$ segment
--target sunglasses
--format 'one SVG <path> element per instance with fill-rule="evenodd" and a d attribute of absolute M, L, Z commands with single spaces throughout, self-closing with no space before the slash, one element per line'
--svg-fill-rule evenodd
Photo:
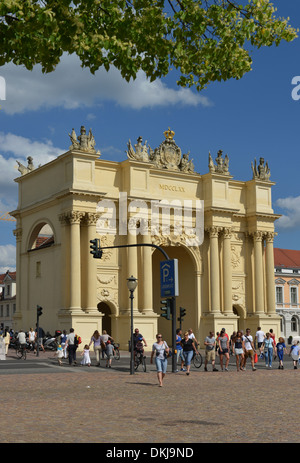
<path fill-rule="evenodd" d="M 157 338 L 162 338 L 162 336 L 157 336 Z"/>

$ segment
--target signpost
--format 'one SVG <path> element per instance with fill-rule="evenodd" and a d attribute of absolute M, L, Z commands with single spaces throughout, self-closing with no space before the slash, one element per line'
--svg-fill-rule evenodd
<path fill-rule="evenodd" d="M 167 260 L 160 262 L 160 273 L 161 293 L 161 297 L 166 298 L 170 298 L 170 311 L 172 319 L 172 344 L 173 348 L 172 363 L 172 372 L 176 372 L 177 368 L 176 347 L 176 298 L 179 294 L 178 273 L 178 259 L 173 259 L 171 260 Z"/>

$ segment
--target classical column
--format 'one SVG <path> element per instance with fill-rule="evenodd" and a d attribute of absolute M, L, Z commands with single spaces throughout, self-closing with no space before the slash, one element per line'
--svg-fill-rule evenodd
<path fill-rule="evenodd" d="M 95 239 L 96 235 L 96 224 L 100 214 L 94 213 L 86 213 L 85 217 L 85 221 L 87 226 L 87 251 L 88 255 L 87 264 L 87 277 L 86 300 L 86 304 L 85 311 L 90 312 L 97 312 L 97 284 L 96 286 L 97 278 L 97 260 L 90 253 L 90 240 Z"/>
<path fill-rule="evenodd" d="M 263 233 L 260 231 L 256 231 L 252 234 L 254 242 L 254 270 L 255 292 L 255 313 L 264 313 L 264 286 L 263 271 L 262 248 L 262 243 Z"/>
<path fill-rule="evenodd" d="M 223 233 L 223 242 L 224 246 L 223 251 L 223 271 L 224 293 L 224 313 L 232 313 L 232 274 L 231 251 L 231 228 L 224 228 Z"/>
<path fill-rule="evenodd" d="M 142 312 L 146 313 L 153 312 L 153 297 L 152 266 L 152 249 L 149 245 L 142 248 L 143 264 L 143 291 L 142 308 L 141 306 Z M 143 231 L 146 232 L 147 230 L 147 234 L 142 234 L 142 244 L 152 244 L 151 237 L 149 227 L 148 220 L 141 219 L 143 220 Z"/>
<path fill-rule="evenodd" d="M 70 311 L 76 311 L 81 310 L 81 261 L 80 256 L 81 252 L 80 245 L 80 223 L 84 213 L 76 211 L 72 211 L 68 213 L 70 225 Z"/>
<path fill-rule="evenodd" d="M 275 233 L 269 232 L 266 235 L 266 279 L 267 301 L 267 314 L 273 314 L 276 312 L 275 295 L 274 267 L 274 253 L 273 244 Z"/>
<path fill-rule="evenodd" d="M 128 250 L 127 273 L 127 279 L 131 276 L 138 278 L 138 272 L 137 247 L 135 246 L 133 247 L 129 247 Z M 129 220 L 128 228 L 127 243 L 128 245 L 137 244 L 136 227 L 136 220 Z M 138 285 L 134 293 L 133 306 L 133 311 L 138 313 Z M 130 313 L 131 307 L 131 302 L 128 297 L 128 310 Z"/>
<path fill-rule="evenodd" d="M 21 293 L 21 271 L 22 273 L 21 264 L 21 253 L 22 235 L 23 233 L 22 228 L 17 225 L 17 227 L 13 232 L 13 233 L 16 238 L 16 271 L 17 269 L 16 276 L 16 311 L 13 315 L 14 324 L 13 328 L 15 329 L 20 327 L 15 326 L 15 321 L 17 318 L 21 318 L 21 311 L 20 309 L 22 304 L 20 295 Z"/>
<path fill-rule="evenodd" d="M 70 276 L 69 260 L 70 250 L 68 247 L 69 239 L 69 224 L 68 215 L 65 213 L 59 215 L 59 219 L 61 226 L 61 299 L 62 305 L 61 310 L 65 310 L 69 307 L 70 303 L 69 298 Z"/>
<path fill-rule="evenodd" d="M 211 303 L 211 313 L 220 313 L 220 275 L 219 260 L 218 237 L 219 231 L 218 227 L 212 227 L 207 231 L 209 231 L 210 241 L 210 269 Z"/>

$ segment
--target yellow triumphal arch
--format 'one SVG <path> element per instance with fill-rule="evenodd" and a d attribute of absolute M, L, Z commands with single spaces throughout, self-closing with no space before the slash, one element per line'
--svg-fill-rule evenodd
<path fill-rule="evenodd" d="M 252 165 L 252 179 L 245 182 L 234 179 L 229 172 L 229 158 L 219 151 L 214 159 L 208 155 L 208 173 L 196 173 L 188 154 L 183 154 L 174 139 L 174 131 L 165 131 L 162 143 L 154 150 L 139 137 L 134 145 L 127 143 L 127 159 L 121 162 L 102 160 L 95 148 L 94 135 L 81 126 L 81 134 L 77 137 L 74 128 L 70 134 L 71 144 L 69 150 L 47 164 L 36 168 L 23 166 L 22 175 L 15 180 L 20 185 L 18 209 L 10 213 L 18 220 L 15 232 L 17 247 L 17 310 L 14 317 L 15 329 L 26 329 L 35 322 L 37 304 L 44 308 L 41 323 L 46 330 L 74 328 L 86 343 L 95 330 L 109 329 L 112 336 L 126 349 L 130 333 L 130 301 L 126 281 L 131 274 L 139 279 L 133 302 L 134 325 L 139 327 L 150 347 L 159 329 L 171 341 L 171 324 L 160 317 L 159 261 L 163 259 L 159 252 L 150 246 L 104 249 L 102 259 L 93 259 L 90 253 L 90 239 L 99 238 L 103 247 L 133 244 L 155 244 L 164 248 L 170 257 L 178 259 L 179 275 L 179 294 L 176 305 L 185 307 L 187 314 L 183 324 L 184 329 L 192 327 L 201 344 L 210 330 L 219 331 L 223 326 L 230 333 L 238 328 L 256 330 L 257 326 L 279 333 L 280 320 L 275 311 L 273 240 L 275 215 L 272 210 L 270 171 L 263 159 Z"/>

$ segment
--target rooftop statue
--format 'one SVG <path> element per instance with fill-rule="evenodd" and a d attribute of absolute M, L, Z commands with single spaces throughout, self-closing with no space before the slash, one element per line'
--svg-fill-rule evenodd
<path fill-rule="evenodd" d="M 217 156 L 215 160 L 216 161 L 216 165 L 215 165 L 211 156 L 211 154 L 209 151 L 209 172 L 212 173 L 219 173 L 225 175 L 230 175 L 228 168 L 229 168 L 229 158 L 227 154 L 226 154 L 224 160 L 222 156 L 224 151 L 220 150 L 219 150 L 217 154 Z"/>
<path fill-rule="evenodd" d="M 266 181 L 269 181 L 271 173 L 269 168 L 268 166 L 268 162 L 264 163 L 264 159 L 262 156 L 257 167 L 256 157 L 253 166 L 253 162 L 251 162 L 251 166 L 253 173 L 253 179 L 258 179 Z"/>
<path fill-rule="evenodd" d="M 96 153 L 95 146 L 95 140 L 91 130 L 90 128 L 88 135 L 86 134 L 86 130 L 84 126 L 81 126 L 80 133 L 80 134 L 77 138 L 74 128 L 72 130 L 71 134 L 69 134 L 70 139 L 72 143 L 73 144 L 69 147 L 70 151 L 74 149 L 88 152 Z M 98 150 L 97 154 L 100 153 Z"/>
<path fill-rule="evenodd" d="M 129 159 L 141 161 L 145 162 L 149 162 L 149 155 L 148 153 L 147 140 L 143 146 L 142 142 L 142 136 L 138 137 L 137 142 L 134 146 L 135 150 L 133 148 L 130 139 L 127 145 L 128 147 L 128 151 L 124 151 L 126 152 Z M 152 152 L 151 148 L 149 146 L 150 152 Z"/>
<path fill-rule="evenodd" d="M 20 175 L 24 175 L 30 172 L 35 169 L 33 162 L 33 158 L 30 156 L 28 156 L 27 159 L 28 163 L 27 167 L 23 165 L 23 164 L 18 161 L 16 161 L 18 165 L 18 171 L 22 174 Z"/>

